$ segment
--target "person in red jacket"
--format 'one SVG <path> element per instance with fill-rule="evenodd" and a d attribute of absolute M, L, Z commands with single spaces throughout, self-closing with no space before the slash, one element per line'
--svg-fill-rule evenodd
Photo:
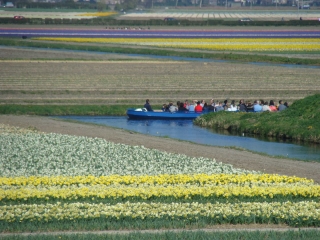
<path fill-rule="evenodd" d="M 203 109 L 201 105 L 200 106 L 200 101 L 198 101 L 197 104 L 197 106 L 196 106 L 194 111 L 197 112 L 202 112 Z"/>

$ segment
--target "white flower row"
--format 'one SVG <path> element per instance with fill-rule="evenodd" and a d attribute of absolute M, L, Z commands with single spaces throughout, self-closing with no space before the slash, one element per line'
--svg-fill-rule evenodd
<path fill-rule="evenodd" d="M 81 176 L 91 175 L 96 176 L 117 175 L 148 175 L 171 174 L 189 174 L 204 173 L 208 174 L 223 173 L 233 174 L 242 173 L 255 173 L 257 172 L 233 168 L 232 165 L 217 163 L 214 159 L 189 157 L 185 155 L 169 153 L 157 150 L 148 149 L 142 146 L 132 146 L 108 142 L 104 139 L 72 136 L 68 135 L 57 134 L 29 133 L 23 134 L 7 133 L 5 132 L 0 135 L 0 165 L 1 171 L 0 176 L 8 177 L 25 176 Z"/>

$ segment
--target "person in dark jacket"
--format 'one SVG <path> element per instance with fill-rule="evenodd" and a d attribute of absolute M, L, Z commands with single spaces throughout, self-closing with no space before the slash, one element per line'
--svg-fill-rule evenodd
<path fill-rule="evenodd" d="M 149 99 L 146 99 L 146 104 L 145 102 L 144 108 L 148 109 L 146 110 L 149 111 L 153 111 L 152 107 L 151 107 Z"/>

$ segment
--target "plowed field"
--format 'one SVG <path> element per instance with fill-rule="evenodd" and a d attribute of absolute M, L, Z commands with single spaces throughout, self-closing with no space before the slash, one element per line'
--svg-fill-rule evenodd
<path fill-rule="evenodd" d="M 281 99 L 290 103 L 295 100 L 320 91 L 319 68 L 288 67 L 233 63 L 211 62 L 145 61 L 108 61 L 105 57 L 88 57 L 88 55 L 79 56 L 64 54 L 64 58 L 75 59 L 88 59 L 86 60 L 59 60 L 59 54 L 51 51 L 38 53 L 37 57 L 51 60 L 1 60 L 0 90 L 0 104 L 105 104 L 142 104 L 146 98 L 152 99 L 152 104 L 161 104 L 169 101 L 203 99 L 208 100 L 212 98 L 216 100 L 233 99 L 237 101 L 242 98 L 249 100 L 260 99 L 277 101 Z M 23 55 L 25 59 L 31 59 L 34 53 L 25 51 Z"/>

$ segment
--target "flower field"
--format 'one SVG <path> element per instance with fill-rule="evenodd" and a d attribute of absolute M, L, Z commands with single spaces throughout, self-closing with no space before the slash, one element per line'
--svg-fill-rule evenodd
<path fill-rule="evenodd" d="M 189 227 L 194 226 L 198 227 L 219 224 L 246 224 L 255 223 L 276 224 L 283 223 L 292 226 L 320 226 L 320 186 L 309 179 L 292 176 L 283 176 L 239 169 L 207 158 L 194 158 L 183 155 L 167 153 L 138 146 L 133 147 L 122 144 L 115 144 L 102 139 L 81 137 L 57 134 L 46 134 L 35 131 L 10 127 L 6 125 L 0 125 L 0 165 L 2 169 L 0 179 L 0 231 L 30 231 L 34 229 L 50 230 L 85 229 L 93 230 L 102 229 L 132 229 Z"/>
<path fill-rule="evenodd" d="M 276 52 L 289 51 L 305 51 L 307 52 L 320 50 L 320 42 L 319 38 L 213 38 L 215 39 L 209 38 L 85 38 L 87 37 L 79 38 L 44 37 L 34 38 L 36 40 L 58 41 L 67 42 L 96 43 L 103 43 L 124 44 L 128 45 L 151 46 L 170 48 L 200 49 L 203 50 L 230 51 L 272 51 Z"/>

